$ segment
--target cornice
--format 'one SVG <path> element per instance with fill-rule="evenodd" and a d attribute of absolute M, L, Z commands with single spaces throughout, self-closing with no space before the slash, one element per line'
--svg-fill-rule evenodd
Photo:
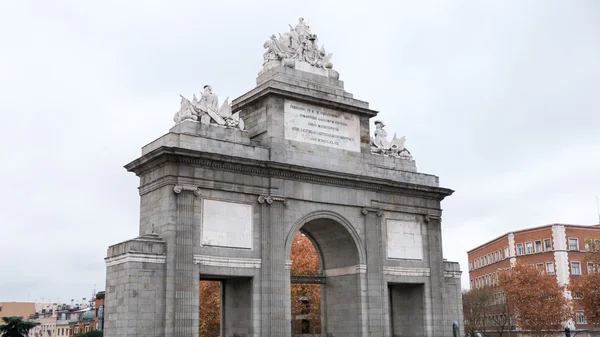
<path fill-rule="evenodd" d="M 330 95 L 327 99 L 305 93 L 306 89 L 275 78 L 272 78 L 238 98 L 232 101 L 232 111 L 234 112 L 242 109 L 246 106 L 253 103 L 257 100 L 269 95 L 276 95 L 285 98 L 297 100 L 347 112 L 369 117 L 377 117 L 378 111 L 356 105 L 351 104 L 352 101 L 360 104 L 365 102 L 352 98 L 341 97 L 340 101 L 332 100 L 330 93 L 323 92 L 322 95 Z M 348 102 L 341 101 L 346 99 Z"/>
<path fill-rule="evenodd" d="M 167 163 L 187 164 L 196 166 L 252 175 L 309 182 L 325 185 L 337 186 L 389 193 L 401 193 L 411 196 L 437 200 L 442 200 L 447 196 L 451 195 L 454 191 L 450 189 L 395 181 L 386 179 L 330 171 L 319 169 L 269 161 L 263 161 L 205 152 L 189 150 L 173 147 L 161 147 L 124 166 L 127 170 L 141 176 L 157 166 Z"/>

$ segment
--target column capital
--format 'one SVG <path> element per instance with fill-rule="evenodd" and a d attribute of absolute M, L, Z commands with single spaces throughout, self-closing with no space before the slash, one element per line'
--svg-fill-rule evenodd
<path fill-rule="evenodd" d="M 361 212 L 363 215 L 367 215 L 370 212 L 376 213 L 376 216 L 380 217 L 383 216 L 383 211 L 380 209 L 364 207 L 365 208 L 362 208 Z"/>
<path fill-rule="evenodd" d="M 424 216 L 424 221 L 428 223 L 432 221 L 436 221 L 436 220 L 441 222 L 441 217 L 436 215 L 433 215 L 427 214 L 425 215 Z"/>
<path fill-rule="evenodd" d="M 192 193 L 196 196 L 199 196 L 201 193 L 200 188 L 196 186 L 192 185 L 183 184 L 179 184 L 174 186 L 173 190 L 175 194 L 179 194 L 183 191 L 187 191 L 194 192 Z"/>
<path fill-rule="evenodd" d="M 284 197 L 279 196 L 265 195 L 259 195 L 258 198 L 258 202 L 261 204 L 267 203 L 269 205 L 273 204 L 274 201 L 282 202 L 284 206 L 288 206 L 288 199 Z"/>

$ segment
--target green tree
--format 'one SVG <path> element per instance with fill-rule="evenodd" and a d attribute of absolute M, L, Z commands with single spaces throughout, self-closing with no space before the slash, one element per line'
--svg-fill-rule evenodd
<path fill-rule="evenodd" d="M 82 334 L 79 335 L 79 337 L 103 337 L 103 332 L 101 331 L 89 331 L 89 332 Z"/>
<path fill-rule="evenodd" d="M 28 335 L 29 330 L 40 324 L 40 323 L 28 321 L 24 321 L 22 317 L 18 317 L 15 316 L 11 317 L 2 317 L 2 319 L 5 324 L 0 325 L 0 335 L 4 337 L 24 337 Z"/>

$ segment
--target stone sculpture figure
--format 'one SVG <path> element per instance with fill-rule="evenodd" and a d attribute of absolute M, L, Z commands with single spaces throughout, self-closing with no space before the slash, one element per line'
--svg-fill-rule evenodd
<path fill-rule="evenodd" d="M 279 35 L 278 39 L 274 34 L 265 42 L 263 47 L 267 49 L 264 55 L 263 72 L 277 66 L 282 65 L 294 68 L 296 62 L 306 62 L 311 66 L 316 68 L 325 69 L 322 73 L 334 78 L 339 78 L 339 73 L 333 69 L 333 64 L 331 61 L 332 54 L 328 54 L 323 46 L 319 48 L 317 35 L 312 33 L 309 26 L 304 23 L 304 19 L 300 18 L 298 24 L 294 27 L 290 25 L 290 31 Z"/>
<path fill-rule="evenodd" d="M 175 122 L 178 123 L 184 120 L 198 120 L 198 117 L 193 108 L 193 107 L 190 102 L 186 98 L 181 95 L 180 94 L 181 99 L 180 106 L 180 110 L 175 114 L 174 119 Z"/>
<path fill-rule="evenodd" d="M 218 96 L 212 93 L 212 89 L 210 85 L 205 85 L 203 88 L 204 90 L 201 97 L 199 104 L 207 111 L 206 109 L 210 109 L 215 112 L 217 112 L 219 108 L 218 100 Z"/>
<path fill-rule="evenodd" d="M 371 153 L 399 158 L 409 159 L 412 160 L 412 156 L 409 151 L 405 147 L 405 137 L 397 138 L 395 133 L 392 140 L 390 141 L 387 140 L 387 131 L 383 129 L 385 125 L 383 121 L 377 120 L 375 123 L 376 128 L 374 132 L 374 137 L 371 137 Z"/>
<path fill-rule="evenodd" d="M 210 124 L 212 123 L 228 127 L 244 129 L 244 122 L 239 116 L 239 112 L 232 114 L 231 107 L 227 97 L 219 109 L 219 105 L 218 96 L 212 92 L 212 87 L 206 84 L 199 101 L 194 94 L 192 102 L 181 95 L 181 106 L 179 111 L 175 114 L 174 119 L 175 123 L 179 123 L 185 120 L 190 120 L 199 121 L 204 124 Z"/>
<path fill-rule="evenodd" d="M 280 44 L 275 35 L 273 34 L 270 39 L 265 42 L 263 47 L 268 50 L 264 54 L 264 61 L 263 65 L 267 70 L 275 66 L 280 64 L 280 61 L 286 54 L 282 48 L 283 44 Z"/>

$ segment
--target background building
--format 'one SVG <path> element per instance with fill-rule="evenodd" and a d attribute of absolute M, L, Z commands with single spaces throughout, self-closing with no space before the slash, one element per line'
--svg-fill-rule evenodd
<path fill-rule="evenodd" d="M 498 274 L 500 270 L 509 268 L 518 261 L 543 268 L 548 274 L 556 275 L 557 281 L 562 285 L 568 285 L 573 278 L 580 277 L 583 273 L 594 273 L 600 266 L 596 266 L 592 263 L 586 263 L 585 255 L 589 250 L 586 240 L 594 240 L 600 244 L 600 225 L 587 226 L 577 225 L 554 224 L 531 228 L 508 233 L 473 249 L 468 252 L 470 288 L 477 288 L 496 285 Z M 585 314 L 578 304 L 574 303 L 576 314 L 575 329 L 590 329 L 585 319 Z M 567 291 L 566 296 L 570 299 L 571 294 Z"/>
<path fill-rule="evenodd" d="M 102 326 L 102 317 L 98 315 L 99 308 L 103 309 L 104 301 L 104 292 L 99 292 L 88 302 L 85 297 L 80 301 L 76 301 L 72 299 L 70 304 L 45 303 L 31 302 L 0 302 L 0 318 L 14 316 L 21 317 L 25 320 L 36 322 L 40 324 L 29 331 L 28 337 L 37 337 L 76 336 L 90 331 L 97 330 Z"/>
<path fill-rule="evenodd" d="M 0 319 L 4 317 L 11 317 L 13 316 L 22 317 L 27 320 L 35 314 L 35 302 L 0 302 Z"/>

